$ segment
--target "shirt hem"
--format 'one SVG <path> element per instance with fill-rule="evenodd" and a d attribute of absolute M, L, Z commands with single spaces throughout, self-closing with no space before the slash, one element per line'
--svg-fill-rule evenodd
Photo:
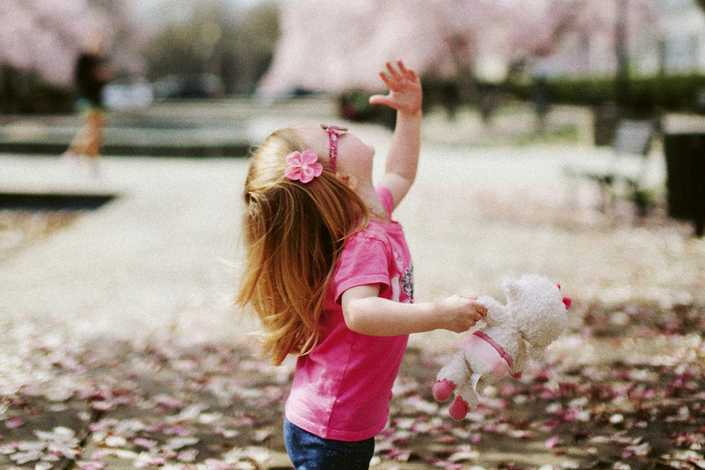
<path fill-rule="evenodd" d="M 291 423 L 300 428 L 321 438 L 349 442 L 353 442 L 362 441 L 374 437 L 378 434 L 386 427 L 387 419 L 382 423 L 365 430 L 359 431 L 351 431 L 337 430 L 318 424 L 310 422 L 296 415 L 292 415 L 290 411 L 286 411 L 285 416 Z"/>

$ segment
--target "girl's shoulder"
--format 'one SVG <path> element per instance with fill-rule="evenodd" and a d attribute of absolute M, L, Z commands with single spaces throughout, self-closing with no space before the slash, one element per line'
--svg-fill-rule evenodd
<path fill-rule="evenodd" d="M 388 253 L 391 249 L 390 238 L 385 225 L 389 225 L 372 220 L 370 220 L 367 226 L 363 229 L 356 232 L 350 236 L 346 243 L 343 251 L 359 253 L 360 252 L 374 252 L 379 254 L 380 250 Z"/>
<path fill-rule="evenodd" d="M 375 189 L 384 207 L 387 216 L 390 221 L 392 220 L 392 214 L 394 207 L 394 202 L 393 197 L 390 190 L 383 186 L 377 186 Z"/>
<path fill-rule="evenodd" d="M 367 226 L 351 235 L 348 240 L 348 244 L 352 244 L 356 245 L 369 243 L 373 243 L 376 241 L 383 241 L 385 237 L 385 233 L 384 229 L 378 221 L 370 220 Z"/>

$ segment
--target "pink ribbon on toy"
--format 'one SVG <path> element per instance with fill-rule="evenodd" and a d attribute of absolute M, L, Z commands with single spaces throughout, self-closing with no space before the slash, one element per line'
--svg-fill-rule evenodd
<path fill-rule="evenodd" d="M 508 373 L 512 364 L 512 357 L 497 343 L 491 338 L 485 334 L 479 331 L 458 340 L 457 347 L 472 355 L 483 362 L 498 381 Z M 517 374 L 510 374 L 513 378 L 517 378 L 521 377 L 521 372 Z"/>

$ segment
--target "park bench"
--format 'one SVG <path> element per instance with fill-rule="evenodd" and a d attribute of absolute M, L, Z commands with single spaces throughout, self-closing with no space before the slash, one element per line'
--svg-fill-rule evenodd
<path fill-rule="evenodd" d="M 649 155 L 657 127 L 655 122 L 651 120 L 622 120 L 618 124 L 612 143 L 612 156 L 603 166 L 590 168 L 573 166 L 565 168 L 565 172 L 569 177 L 585 179 L 597 183 L 600 191 L 600 202 L 599 209 L 604 212 L 620 197 L 628 200 L 635 204 L 640 216 L 646 215 L 648 202 L 642 188 L 649 166 Z"/>

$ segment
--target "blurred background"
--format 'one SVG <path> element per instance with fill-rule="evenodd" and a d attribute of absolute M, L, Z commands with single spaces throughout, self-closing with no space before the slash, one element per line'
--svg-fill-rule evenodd
<path fill-rule="evenodd" d="M 520 468 L 527 455 L 531 468 L 704 468 L 705 302 L 705 0 L 0 0 L 0 430 L 0 467 L 106 469 L 153 465 L 179 469 L 160 442 L 171 442 L 178 426 L 196 439 L 177 459 L 195 468 L 289 468 L 281 437 L 281 412 L 293 365 L 277 369 L 249 359 L 258 322 L 231 304 L 243 264 L 240 237 L 248 151 L 272 131 L 293 124 L 339 123 L 385 155 L 391 145 L 395 111 L 368 103 L 368 95 L 381 91 L 378 73 L 387 61 L 401 59 L 421 75 L 424 91 L 423 154 L 415 187 L 395 215 L 403 224 L 414 256 L 415 297 L 421 301 L 442 299 L 451 294 L 503 296 L 502 279 L 533 271 L 551 277 L 573 301 L 569 333 L 558 343 L 545 364 L 521 381 L 498 388 L 481 417 L 447 428 L 443 408 L 429 401 L 435 368 L 458 339 L 448 331 L 414 335 L 394 408 L 400 434 L 385 435 L 380 468 L 460 468 L 466 459 L 489 468 Z M 61 158 L 81 128 L 74 72 L 78 57 L 97 32 L 102 36 L 112 78 L 103 91 L 108 114 L 101 165 Z M 59 423 L 84 441 L 61 439 L 66 458 L 55 464 L 54 443 L 33 442 Z M 238 448 L 279 458 L 285 462 L 265 467 Z M 79 447 L 93 461 L 75 462 Z"/>
<path fill-rule="evenodd" d="M 423 75 L 426 108 L 442 109 L 451 119 L 462 105 L 476 107 L 488 123 L 496 107 L 507 100 L 543 101 L 594 106 L 613 103 L 633 114 L 649 116 L 661 112 L 705 113 L 705 1 L 689 0 L 360 0 L 353 2 L 311 0 L 67 0 L 1 0 L 0 5 L 0 114 L 71 113 L 74 101 L 73 66 L 89 34 L 99 29 L 107 38 L 107 55 L 115 77 L 106 91 L 106 100 L 112 108 L 147 106 L 155 100 L 214 99 L 237 96 L 255 96 L 266 103 L 302 95 L 325 93 L 337 97 L 342 117 L 354 120 L 375 120 L 389 125 L 390 116 L 368 108 L 366 99 L 379 85 L 376 73 L 385 60 L 402 58 Z"/>

